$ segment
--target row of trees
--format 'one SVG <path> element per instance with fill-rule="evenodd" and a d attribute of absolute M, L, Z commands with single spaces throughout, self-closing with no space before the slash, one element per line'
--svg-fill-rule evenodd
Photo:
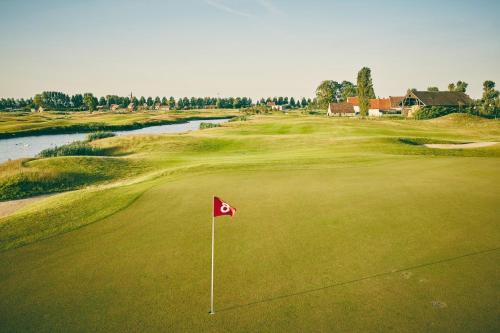
<path fill-rule="evenodd" d="M 132 103 L 137 107 L 152 107 L 158 104 L 168 106 L 172 109 L 200 109 L 213 107 L 218 108 L 246 108 L 252 106 L 252 99 L 247 97 L 230 97 L 226 98 L 204 97 L 185 97 L 176 99 L 173 97 L 147 97 L 142 96 L 138 98 L 125 96 L 109 95 L 98 98 L 91 93 L 77 94 L 71 96 L 61 92 L 48 91 L 36 95 L 31 99 L 0 99 L 0 110 L 11 109 L 28 109 L 41 107 L 52 110 L 61 110 L 72 111 L 89 110 L 94 111 L 97 107 L 108 109 L 113 105 L 117 105 L 121 108 L 126 108 Z M 303 98 L 300 100 L 293 97 L 269 97 L 266 99 L 262 98 L 255 103 L 258 105 L 266 105 L 270 102 L 274 102 L 277 105 L 287 105 L 293 108 L 298 107 L 306 107 L 311 103 L 311 99 L 307 99 Z"/>
<path fill-rule="evenodd" d="M 468 83 L 459 80 L 455 83 L 450 83 L 448 86 L 448 91 L 453 92 L 461 92 L 465 93 L 467 89 L 468 85 Z M 427 88 L 427 91 L 434 92 L 438 92 L 439 90 L 439 88 L 435 86 L 431 86 Z"/>
<path fill-rule="evenodd" d="M 266 99 L 262 98 L 258 101 L 256 103 L 257 106 L 262 105 L 264 106 L 270 104 L 268 103 L 273 103 L 276 105 L 286 105 L 292 108 L 304 108 L 311 104 L 313 100 L 309 99 L 311 98 L 307 99 L 304 97 L 301 99 L 297 98 L 297 100 L 293 97 L 283 97 L 279 96 L 281 97 L 272 97 L 274 98 L 269 97 Z"/>

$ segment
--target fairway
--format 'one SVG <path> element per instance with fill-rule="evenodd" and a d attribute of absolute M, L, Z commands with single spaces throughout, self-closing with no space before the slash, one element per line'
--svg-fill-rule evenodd
<path fill-rule="evenodd" d="M 96 143 L 114 149 L 116 157 L 134 166 L 134 177 L 123 170 L 113 183 L 52 196 L 0 221 L 0 331 L 60 332 L 64 331 L 122 332 L 126 331 L 269 332 L 340 331 L 453 332 L 500 331 L 499 313 L 500 309 L 500 208 L 500 145 L 474 149 L 439 150 L 405 142 L 431 143 L 500 141 L 500 122 L 453 115 L 434 121 L 336 119 L 299 115 L 254 116 L 248 121 L 228 123 L 222 127 L 184 134 L 109 138 Z M 209 317 L 211 198 L 215 193 L 239 209 L 233 218 L 222 217 L 216 221 L 215 315 Z"/>

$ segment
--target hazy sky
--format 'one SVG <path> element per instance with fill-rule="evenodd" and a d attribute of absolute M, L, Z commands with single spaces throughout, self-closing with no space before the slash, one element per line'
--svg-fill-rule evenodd
<path fill-rule="evenodd" d="M 406 1 L 274 0 L 150 0 L 143 1 L 83 0 L 0 0 L 0 97 L 28 97 L 45 90 L 63 91 L 72 94 L 76 92 L 92 92 L 97 95 L 133 93 L 138 96 L 251 96 L 312 96 L 318 83 L 325 79 L 355 81 L 357 71 L 363 66 L 371 67 L 375 91 L 378 96 L 401 95 L 409 88 L 424 89 L 431 85 L 446 89 L 448 82 L 463 80 L 469 83 L 469 92 L 472 97 L 480 97 L 483 80 L 490 79 L 500 84 L 500 0 L 445 1 L 433 0 Z"/>

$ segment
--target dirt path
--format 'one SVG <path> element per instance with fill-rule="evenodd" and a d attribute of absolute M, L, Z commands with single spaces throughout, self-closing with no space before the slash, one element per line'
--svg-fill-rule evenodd
<path fill-rule="evenodd" d="M 476 142 L 474 143 L 454 144 L 425 144 L 424 146 L 429 147 L 427 148 L 446 149 L 464 149 L 477 148 L 493 146 L 499 142 Z"/>
<path fill-rule="evenodd" d="M 30 198 L 14 200 L 0 202 L 0 218 L 9 215 L 26 206 L 27 205 L 36 202 L 49 196 L 51 195 L 41 195 L 43 196 L 39 196 Z"/>

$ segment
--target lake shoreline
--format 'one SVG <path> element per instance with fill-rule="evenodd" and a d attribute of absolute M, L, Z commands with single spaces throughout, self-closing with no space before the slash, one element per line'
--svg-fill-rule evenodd
<path fill-rule="evenodd" d="M 6 139 L 33 136 L 38 136 L 56 134 L 67 134 L 88 133 L 96 131 L 121 131 L 132 130 L 155 126 L 179 124 L 187 123 L 191 121 L 204 120 L 230 119 L 235 116 L 211 116 L 207 117 L 193 116 L 171 120 L 155 120 L 143 122 L 134 122 L 129 124 L 117 125 L 101 123 L 76 124 L 72 125 L 61 126 L 31 129 L 20 131 L 4 133 L 0 133 L 0 139 Z"/>

